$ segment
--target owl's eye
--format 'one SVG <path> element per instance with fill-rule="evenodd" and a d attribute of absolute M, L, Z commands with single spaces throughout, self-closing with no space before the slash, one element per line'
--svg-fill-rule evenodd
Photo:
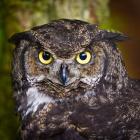
<path fill-rule="evenodd" d="M 53 57 L 52 56 L 49 52 L 45 51 L 40 51 L 39 54 L 39 59 L 41 63 L 46 64 L 46 65 L 51 63 L 53 61 Z"/>
<path fill-rule="evenodd" d="M 91 58 L 91 53 L 87 51 L 86 51 L 79 53 L 76 57 L 76 61 L 81 64 L 86 64 L 90 62 Z"/>

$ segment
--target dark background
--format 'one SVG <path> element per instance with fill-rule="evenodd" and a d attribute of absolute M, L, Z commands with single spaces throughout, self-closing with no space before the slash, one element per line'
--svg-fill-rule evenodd
<path fill-rule="evenodd" d="M 14 46 L 9 44 L 7 40 L 13 33 L 25 30 L 37 24 L 37 19 L 40 23 L 44 23 L 44 19 L 39 17 L 43 16 L 39 13 L 43 13 L 45 8 L 44 8 L 46 3 L 47 7 L 47 11 L 44 11 L 49 15 L 46 21 L 50 21 L 53 17 L 60 18 L 55 14 L 57 13 L 53 3 L 56 0 L 46 0 L 45 2 L 36 0 L 17 0 L 13 1 L 7 0 L 1 0 L 0 3 L 0 140 L 15 140 L 20 138 L 18 137 L 20 128 L 19 122 L 14 110 L 15 106 L 13 98 L 12 86 L 11 81 L 11 69 L 12 53 Z M 128 73 L 131 78 L 140 79 L 140 0 L 106 0 L 106 1 L 110 1 L 103 12 L 108 13 L 109 10 L 109 16 L 105 17 L 105 15 L 103 20 L 107 20 L 109 22 L 103 23 L 101 27 L 106 28 L 112 29 L 120 31 L 129 36 L 129 40 L 125 42 L 119 43 L 119 47 L 122 53 L 126 66 Z M 94 9 L 91 4 L 92 0 L 86 0 L 90 2 L 90 10 L 92 13 L 91 18 L 95 20 L 92 21 L 96 21 L 96 14 L 93 13 Z M 29 19 L 32 20 L 32 25 L 29 21 Z M 40 3 L 38 5 L 34 4 L 36 2 Z M 72 2 L 70 6 L 75 6 Z M 34 11 L 36 16 L 32 16 Z M 104 3 L 105 0 L 101 1 Z M 83 0 L 81 0 L 82 4 Z M 65 0 L 60 0 L 63 1 Z"/>
<path fill-rule="evenodd" d="M 127 70 L 130 77 L 140 79 L 140 1 L 138 0 L 111 0 L 109 5 L 111 10 L 111 17 L 113 20 L 113 28 L 125 33 L 125 34 L 129 36 L 129 40 L 121 44 L 121 45 L 120 49 L 123 55 L 124 60 L 126 65 Z"/>

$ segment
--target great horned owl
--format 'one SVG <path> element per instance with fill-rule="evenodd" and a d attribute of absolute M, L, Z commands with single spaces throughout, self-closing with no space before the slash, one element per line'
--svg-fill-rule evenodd
<path fill-rule="evenodd" d="M 133 80 L 128 77 L 120 52 L 116 46 L 116 42 L 123 40 L 127 37 L 119 33 L 110 32 L 105 30 L 100 30 L 96 25 L 77 20 L 60 19 L 44 25 L 35 27 L 28 31 L 16 34 L 10 39 L 16 46 L 14 52 L 12 76 L 13 78 L 14 94 L 17 104 L 17 111 L 20 115 L 22 120 L 21 134 L 23 140 L 125 140 L 136 140 L 140 139 L 140 82 L 137 80 Z"/>

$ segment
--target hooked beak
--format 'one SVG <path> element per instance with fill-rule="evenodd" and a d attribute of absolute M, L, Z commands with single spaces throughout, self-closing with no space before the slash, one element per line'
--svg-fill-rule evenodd
<path fill-rule="evenodd" d="M 66 83 L 68 79 L 68 68 L 66 64 L 62 64 L 60 68 L 59 74 L 60 76 L 60 80 L 64 86 L 65 84 L 66 86 Z"/>

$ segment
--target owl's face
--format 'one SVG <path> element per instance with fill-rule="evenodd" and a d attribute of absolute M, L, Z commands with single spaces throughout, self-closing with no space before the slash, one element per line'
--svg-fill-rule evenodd
<path fill-rule="evenodd" d="M 31 45 L 25 53 L 25 70 L 27 74 L 28 79 L 31 83 L 33 85 L 39 85 L 39 87 L 44 87 L 44 85 L 49 85 L 52 91 L 53 90 L 57 95 L 55 96 L 58 96 L 60 91 L 57 89 L 60 89 L 62 93 L 63 92 L 67 92 L 70 90 L 77 88 L 79 84 L 83 83 L 88 86 L 92 87 L 97 84 L 96 83 L 102 76 L 102 75 L 104 68 L 105 55 L 103 50 L 101 46 L 91 46 L 84 48 L 81 49 L 75 52 L 71 55 L 67 57 L 63 58 L 63 57 L 57 55 L 57 53 L 53 52 L 53 50 L 47 48 L 47 43 L 46 46 L 37 46 Z M 67 55 L 67 51 L 63 50 L 60 51 Z"/>
<path fill-rule="evenodd" d="M 17 34 L 12 37 L 13 42 L 17 45 L 14 53 L 13 72 L 13 76 L 15 91 L 16 99 L 19 104 L 18 111 L 22 111 L 24 115 L 30 112 L 36 112 L 40 105 L 48 105 L 49 103 L 53 103 L 59 100 L 64 100 L 67 98 L 73 98 L 77 99 L 77 97 L 82 96 L 86 98 L 89 94 L 93 97 L 97 94 L 92 90 L 97 89 L 97 85 L 101 84 L 105 79 L 110 82 L 114 82 L 113 77 L 117 81 L 118 77 L 118 72 L 123 76 L 124 71 L 118 67 L 121 62 L 120 54 L 114 46 L 113 48 L 114 41 L 122 40 L 125 38 L 122 34 L 109 32 L 103 30 L 99 30 L 96 25 L 94 25 L 84 22 L 76 20 L 59 20 L 48 24 L 36 27 L 26 32 Z M 117 84 L 121 87 L 120 83 Z"/>

